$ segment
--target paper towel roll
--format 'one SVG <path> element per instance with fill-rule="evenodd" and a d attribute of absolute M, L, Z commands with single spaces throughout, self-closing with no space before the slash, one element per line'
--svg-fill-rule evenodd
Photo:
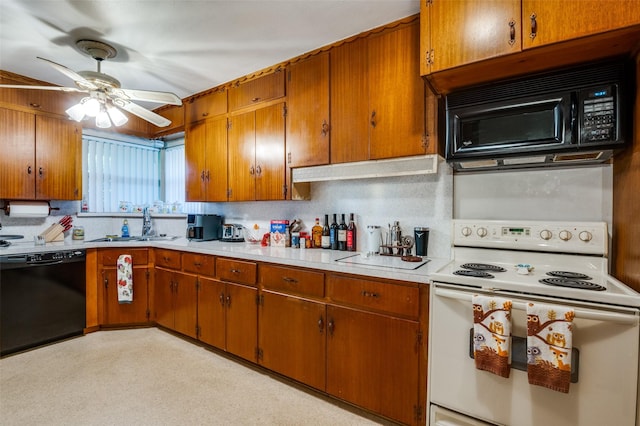
<path fill-rule="evenodd" d="M 50 212 L 50 206 L 48 202 L 30 201 L 12 201 L 7 204 L 6 209 L 10 217 L 26 217 L 30 218 L 43 217 L 47 217 Z"/>

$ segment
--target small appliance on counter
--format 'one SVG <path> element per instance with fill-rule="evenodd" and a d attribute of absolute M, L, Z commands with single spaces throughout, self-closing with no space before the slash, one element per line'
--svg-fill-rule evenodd
<path fill-rule="evenodd" d="M 229 242 L 244 242 L 244 235 L 243 229 L 244 229 L 243 225 L 239 224 L 223 224 L 223 230 L 222 241 Z"/>
<path fill-rule="evenodd" d="M 222 216 L 217 215 L 195 214 L 187 214 L 187 230 L 186 235 L 189 240 L 201 241 L 220 240 L 223 236 L 222 222 L 223 220 Z"/>

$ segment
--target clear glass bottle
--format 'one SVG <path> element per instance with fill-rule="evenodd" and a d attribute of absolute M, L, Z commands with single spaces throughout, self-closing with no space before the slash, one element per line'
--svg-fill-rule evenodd
<path fill-rule="evenodd" d="M 320 222 L 319 218 L 316 217 L 314 226 L 312 228 L 312 243 L 313 243 L 312 247 L 316 248 L 320 248 L 322 245 L 322 226 Z"/>

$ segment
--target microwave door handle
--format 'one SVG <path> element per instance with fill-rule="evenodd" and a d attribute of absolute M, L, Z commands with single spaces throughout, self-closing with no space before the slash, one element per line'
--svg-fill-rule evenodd
<path fill-rule="evenodd" d="M 575 94 L 572 94 L 571 101 L 571 105 L 570 112 L 571 116 L 570 127 L 572 135 L 578 136 L 577 135 L 577 125 L 576 120 L 577 122 L 578 105 L 578 101 Z"/>

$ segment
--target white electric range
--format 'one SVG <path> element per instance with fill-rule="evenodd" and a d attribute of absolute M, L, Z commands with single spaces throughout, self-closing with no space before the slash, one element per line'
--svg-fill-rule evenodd
<path fill-rule="evenodd" d="M 432 275 L 429 344 L 429 396 L 431 424 L 463 425 L 484 424 L 524 425 L 561 424 L 600 425 L 604 424 L 637 425 L 638 411 L 638 356 L 640 352 L 640 294 L 608 274 L 608 236 L 606 222 L 570 222 L 453 220 L 453 261 Z M 575 311 L 573 342 L 576 357 L 569 394 L 565 394 L 528 383 L 526 369 L 526 305 L 530 302 L 570 307 Z M 473 315 L 471 299 L 474 294 L 498 296 L 512 301 L 512 337 L 521 349 L 512 354 L 512 373 L 508 379 L 477 369 L 470 355 Z"/>

